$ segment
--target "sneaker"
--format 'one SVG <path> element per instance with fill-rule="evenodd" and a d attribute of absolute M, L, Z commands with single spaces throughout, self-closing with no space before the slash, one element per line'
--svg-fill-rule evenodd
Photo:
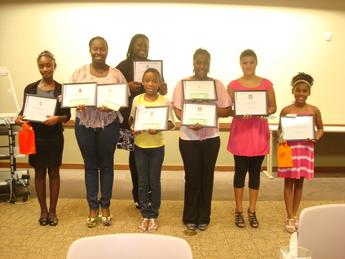
<path fill-rule="evenodd" d="M 207 229 L 208 225 L 209 224 L 204 223 L 203 224 L 199 224 L 197 225 L 197 229 L 201 231 L 205 231 Z"/>
<path fill-rule="evenodd" d="M 143 219 L 139 226 L 138 225 L 138 229 L 140 232 L 144 232 L 147 231 L 149 220 L 148 218 L 143 218 Z"/>
<path fill-rule="evenodd" d="M 197 225 L 193 223 L 189 223 L 185 224 L 186 228 L 191 231 L 195 231 L 197 229 Z"/>
<path fill-rule="evenodd" d="M 157 219 L 151 218 L 149 221 L 147 229 L 147 231 L 152 232 L 154 232 L 158 230 L 158 224 Z"/>

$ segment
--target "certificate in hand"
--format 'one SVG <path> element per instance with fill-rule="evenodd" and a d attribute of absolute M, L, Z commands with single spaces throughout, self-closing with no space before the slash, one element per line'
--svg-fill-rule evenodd
<path fill-rule="evenodd" d="M 50 116 L 54 115 L 56 110 L 57 100 L 56 98 L 40 97 L 39 97 L 35 95 L 26 95 L 23 113 L 23 116 L 25 120 L 32 121 L 42 122 L 44 121 Z"/>
<path fill-rule="evenodd" d="M 163 61 L 161 60 L 148 60 L 146 61 L 135 61 L 133 62 L 134 68 L 134 81 L 138 82 L 142 82 L 142 78 L 145 71 L 149 68 L 155 68 L 160 74 L 162 78 L 163 66 Z"/>
<path fill-rule="evenodd" d="M 182 82 L 183 86 L 183 90 L 184 100 L 217 100 L 215 81 L 213 80 L 183 80 Z"/>
<path fill-rule="evenodd" d="M 149 107 L 139 106 L 136 110 L 134 128 L 135 131 L 143 131 L 151 129 L 160 130 L 166 130 L 168 126 L 168 106 L 161 106 Z"/>
<path fill-rule="evenodd" d="M 217 127 L 216 106 L 215 104 L 207 104 L 189 103 L 185 103 L 183 107 L 182 125 L 188 126 L 189 125 L 194 125 L 198 123 L 204 127 Z"/>
<path fill-rule="evenodd" d="M 314 120 L 313 116 L 305 116 L 289 115 L 287 116 L 282 116 L 280 119 L 280 123 L 282 131 L 282 138 L 285 140 L 298 140 L 315 139 L 315 127 Z"/>
<path fill-rule="evenodd" d="M 234 94 L 234 105 L 235 115 L 268 115 L 268 104 L 267 91 L 263 90 L 262 91 L 258 90 L 254 90 L 256 91 L 235 91 Z"/>
<path fill-rule="evenodd" d="M 127 107 L 128 105 L 128 89 L 126 84 L 99 84 L 101 85 L 97 85 L 97 107 L 102 107 L 104 106 L 109 108 L 115 111 L 117 111 L 122 107 Z"/>
<path fill-rule="evenodd" d="M 62 107 L 77 107 L 78 105 L 91 106 L 96 106 L 96 91 L 97 83 L 95 82 L 90 82 L 86 83 L 67 83 L 63 84 L 62 99 Z"/>

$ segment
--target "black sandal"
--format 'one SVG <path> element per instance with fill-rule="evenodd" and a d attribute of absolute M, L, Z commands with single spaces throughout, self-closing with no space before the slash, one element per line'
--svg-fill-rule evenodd
<path fill-rule="evenodd" d="M 255 212 L 251 212 L 248 208 L 248 214 L 250 225 L 253 228 L 257 228 L 259 227 L 259 223 L 256 217 L 256 213 Z"/>
<path fill-rule="evenodd" d="M 42 226 L 44 226 L 48 225 L 48 218 L 46 217 L 40 217 L 38 221 L 40 222 L 38 223 Z"/>
<path fill-rule="evenodd" d="M 243 212 L 241 212 L 235 211 L 235 225 L 240 228 L 244 228 L 245 226 L 244 218 L 243 216 Z"/>
<path fill-rule="evenodd" d="M 56 226 L 58 223 L 58 218 L 54 217 L 50 217 L 52 218 L 48 218 L 48 224 L 51 226 Z"/>

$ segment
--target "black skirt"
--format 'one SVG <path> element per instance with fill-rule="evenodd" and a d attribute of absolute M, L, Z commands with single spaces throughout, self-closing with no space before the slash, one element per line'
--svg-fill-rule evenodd
<path fill-rule="evenodd" d="M 50 131 L 43 130 L 42 127 L 37 128 L 33 126 L 35 133 L 36 154 L 29 155 L 29 164 L 34 167 L 45 168 L 53 167 L 57 167 L 61 165 L 62 161 L 62 156 L 64 143 L 64 139 L 62 131 L 58 130 Z"/>

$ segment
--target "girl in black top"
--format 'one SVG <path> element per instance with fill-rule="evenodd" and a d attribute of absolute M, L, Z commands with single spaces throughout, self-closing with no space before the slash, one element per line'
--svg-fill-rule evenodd
<path fill-rule="evenodd" d="M 56 67 L 56 63 L 53 54 L 48 51 L 44 51 L 37 57 L 37 63 L 42 79 L 28 85 L 24 91 L 24 105 L 25 101 L 26 94 L 32 94 L 43 97 L 53 97 L 58 98 L 58 102 L 56 111 L 56 115 L 48 117 L 43 123 L 37 122 L 31 122 L 31 126 L 33 127 L 35 134 L 36 154 L 29 155 L 29 164 L 34 167 L 35 173 L 35 187 L 38 200 L 40 205 L 41 211 L 39 222 L 42 226 L 46 225 L 57 226 L 58 221 L 56 210 L 60 186 L 60 181 L 59 168 L 61 164 L 64 141 L 63 134 L 63 128 L 62 123 L 67 122 L 71 116 L 69 108 L 61 108 L 61 84 L 57 82 L 52 78 Z M 46 202 L 46 177 L 47 171 L 49 176 L 50 196 L 50 205 L 48 210 Z M 23 107 L 16 119 L 16 124 L 21 125 L 27 122 L 23 116 Z"/>
<path fill-rule="evenodd" d="M 145 92 L 142 83 L 134 81 L 134 67 L 133 63 L 135 60 L 144 61 L 148 61 L 149 41 L 147 36 L 143 34 L 137 34 L 132 37 L 129 45 L 126 58 L 115 67 L 120 70 L 127 80 L 131 95 L 129 96 L 128 101 L 128 107 L 124 108 L 120 110 L 124 118 L 123 122 L 120 126 L 120 138 L 123 138 L 125 135 L 125 139 L 132 138 L 130 135 L 131 134 L 128 122 L 129 117 L 134 97 Z M 138 196 L 138 175 L 135 164 L 134 155 L 133 149 L 124 147 L 125 145 L 119 140 L 117 148 L 125 148 L 129 150 L 129 164 L 133 186 L 132 191 L 133 199 L 136 207 L 139 209 Z M 167 94 L 167 86 L 165 82 L 162 82 L 159 89 L 159 93 L 163 95 Z"/>

